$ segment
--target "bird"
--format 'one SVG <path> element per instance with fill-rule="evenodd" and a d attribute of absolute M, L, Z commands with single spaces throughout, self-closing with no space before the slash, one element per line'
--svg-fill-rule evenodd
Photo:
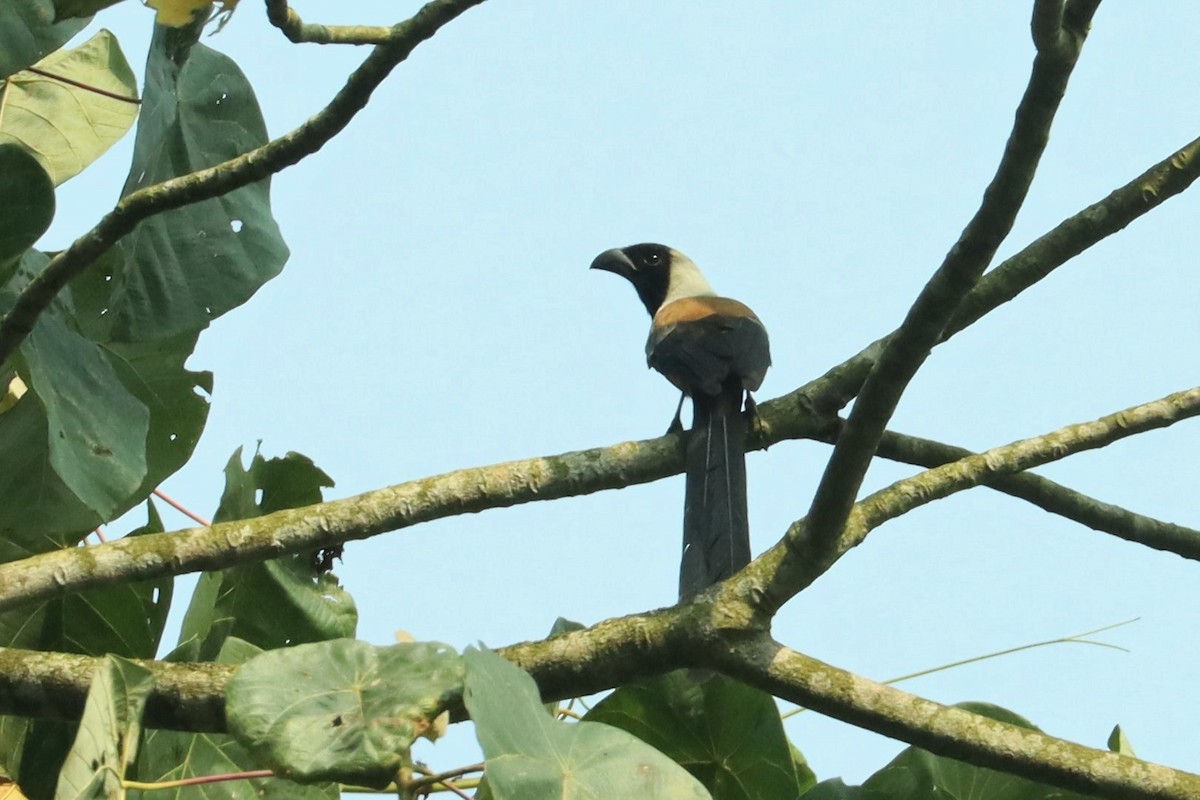
<path fill-rule="evenodd" d="M 629 280 L 652 319 L 645 349 L 647 363 L 682 392 L 669 432 L 682 430 L 681 411 L 684 398 L 692 399 L 692 426 L 686 442 L 683 541 L 679 586 L 681 603 L 740 570 L 750 559 L 745 460 L 748 427 L 757 417 L 752 392 L 759 388 L 771 363 L 768 333 L 754 311 L 735 299 L 718 296 L 695 263 L 679 251 L 661 244 L 643 243 L 604 251 L 593 260 L 590 268 L 614 273 Z"/>

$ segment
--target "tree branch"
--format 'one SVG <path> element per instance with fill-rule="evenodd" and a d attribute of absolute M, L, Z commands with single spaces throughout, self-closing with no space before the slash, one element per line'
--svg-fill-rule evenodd
<path fill-rule="evenodd" d="M 257 518 L 174 532 L 127 538 L 92 547 L 57 550 L 0 565 L 0 610 L 65 593 L 118 582 L 221 568 L 339 544 L 441 518 L 534 501 L 556 499 L 652 481 L 682 470 L 682 437 L 675 435 L 651 440 L 456 471 L 303 508 L 279 511 Z"/>
<path fill-rule="evenodd" d="M 958 307 L 938 341 L 942 343 L 1040 281 L 1068 261 L 1190 187 L 1200 175 L 1200 141 L 1199 137 L 1168 156 L 1131 181 L 1062 222 L 982 277 Z M 806 403 L 823 413 L 835 413 L 856 396 L 893 333 L 870 344 L 857 354 L 829 370 L 819 379 L 791 393 L 793 401 Z"/>
<path fill-rule="evenodd" d="M 314 23 L 305 23 L 297 12 L 289 7 L 287 0 L 266 0 L 267 17 L 271 24 L 280 29 L 292 43 L 340 44 L 360 45 L 369 44 L 382 44 L 393 40 L 397 34 L 397 28 L 389 26 L 343 25 L 328 26 Z"/>
<path fill-rule="evenodd" d="M 1200 531 L 1149 517 L 1094 498 L 1033 473 L 1023 473 L 982 481 L 988 487 L 1028 502 L 1046 511 L 1082 524 L 1094 530 L 1155 549 L 1173 553 L 1192 560 L 1200 560 Z M 976 454 L 969 450 L 918 437 L 887 431 L 881 440 L 878 455 L 889 459 L 931 468 L 963 459 Z"/>
<path fill-rule="evenodd" d="M 989 481 L 1108 444 L 1150 430 L 1161 428 L 1200 414 L 1200 386 L 1109 415 L 1092 422 L 1070 425 L 1053 432 L 988 450 L 898 481 L 857 503 L 832 547 L 818 537 L 807 517 L 791 525 L 784 539 L 753 562 L 746 570 L 754 580 L 736 580 L 720 591 L 724 596 L 734 594 L 760 606 L 764 614 L 773 615 L 786 601 L 813 582 L 844 554 L 863 541 L 870 531 L 887 521 L 936 500 Z"/>
<path fill-rule="evenodd" d="M 835 560 L 839 542 L 864 476 L 888 422 L 904 390 L 942 334 L 953 313 L 981 275 L 1012 226 L 1032 182 L 1036 167 L 1049 139 L 1050 127 L 1085 39 L 1082 32 L 1064 35 L 1047 50 L 1041 36 L 1036 36 L 1038 49 L 1027 89 L 1017 109 L 1014 125 L 996 174 L 986 190 L 982 204 L 910 310 L 901 326 L 890 338 L 865 381 L 827 465 L 807 516 L 808 554 L 819 564 Z M 1050 0 L 1037 0 L 1034 27 L 1044 27 L 1045 8 Z"/>
<path fill-rule="evenodd" d="M 602 622 L 595 626 L 537 642 L 515 644 L 500 650 L 502 655 L 532 673 L 547 701 L 588 693 L 683 666 L 710 665 L 770 693 L 838 719 L 959 760 L 1020 775 L 1065 788 L 1117 798 L 1193 798 L 1200 795 L 1200 776 L 1094 749 L 935 703 L 830 666 L 772 641 L 765 631 L 744 627 L 722 629 L 713 614 L 716 607 L 702 599 L 691 604 Z M 0 649 L 0 713 L 78 719 L 97 659 L 78 655 Z M 146 726 L 202 732 L 224 731 L 224 694 L 236 665 L 140 662 L 156 675 L 145 718 Z"/>
<path fill-rule="evenodd" d="M 113 583 L 233 566 L 356 540 L 445 517 L 647 483 L 682 471 L 683 459 L 681 437 L 674 435 L 654 439 L 462 470 L 415 480 L 352 497 L 274 513 L 258 518 L 110 542 L 95 547 L 60 550 L 0 565 L 0 611 L 61 594 Z M 1198 558 L 1197 532 L 1138 515 L 1072 491 L 1040 477 L 1031 475 L 1002 478 L 986 477 L 980 481 L 1096 529 L 1189 558 Z M 828 421 L 791 402 L 793 395 L 758 406 L 772 436 L 755 442 L 758 448 L 788 438 L 836 439 L 837 420 Z M 969 451 L 897 434 L 887 434 L 881 442 L 880 455 L 929 467 L 970 455 Z"/>
<path fill-rule="evenodd" d="M 787 700 L 866 729 L 901 740 L 943 756 L 1037 780 L 1066 789 L 1108 797 L 1185 800 L 1200 797 L 1200 776 L 1122 755 L 1088 747 L 933 702 L 830 666 L 762 636 L 733 652 L 721 653 L 720 668 L 730 675 Z"/>
<path fill-rule="evenodd" d="M 431 0 L 410 19 L 394 27 L 392 38 L 372 51 L 327 106 L 296 129 L 260 147 L 215 166 L 149 186 L 127 195 L 94 227 L 53 258 L 22 291 L 7 314 L 0 318 L 0 365 L 9 359 L 32 329 L 38 317 L 67 283 L 135 228 L 138 222 L 156 214 L 219 196 L 275 174 L 317 151 L 349 123 L 395 66 L 406 59 L 420 43 L 430 38 L 445 24 L 484 0 Z"/>

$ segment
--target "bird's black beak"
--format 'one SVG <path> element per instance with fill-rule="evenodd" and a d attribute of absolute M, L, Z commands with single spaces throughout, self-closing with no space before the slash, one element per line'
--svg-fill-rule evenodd
<path fill-rule="evenodd" d="M 615 248 L 603 252 L 595 258 L 591 264 L 590 268 L 608 271 L 630 279 L 635 269 L 634 264 L 622 249 Z"/>

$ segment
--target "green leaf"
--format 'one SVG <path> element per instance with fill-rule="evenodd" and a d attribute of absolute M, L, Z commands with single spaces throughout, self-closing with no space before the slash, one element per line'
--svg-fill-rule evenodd
<path fill-rule="evenodd" d="M 303 781 L 335 780 L 375 787 L 385 787 L 407 761 L 411 743 L 428 729 L 441 707 L 462 685 L 463 661 L 450 647 L 437 643 L 406 643 L 380 649 L 351 639 L 341 640 L 266 652 L 243 665 L 231 680 L 227 692 L 226 714 L 230 730 L 241 744 L 280 774 Z"/>
<path fill-rule="evenodd" d="M 31 720 L 23 745 L 17 779 L 23 792 L 34 800 L 53 797 L 57 782 L 68 754 L 77 736 L 80 723 L 46 719 Z"/>
<path fill-rule="evenodd" d="M 352 636 L 358 620 L 353 598 L 339 585 L 336 576 L 314 570 L 312 554 L 289 555 L 270 561 L 202 575 L 185 617 L 179 643 L 195 642 L 194 658 L 210 660 L 230 634 L 267 649 Z M 291 452 L 282 458 L 265 459 L 256 453 L 249 469 L 242 469 L 240 447 L 225 466 L 226 486 L 214 520 L 250 519 L 272 511 L 321 502 L 321 487 L 333 486 L 333 481 L 305 456 Z"/>
<path fill-rule="evenodd" d="M 863 784 L 864 788 L 877 792 L 892 800 L 926 800 L 930 798 L 946 798 L 950 800 L 1085 800 L 1089 797 L 990 769 L 977 767 L 952 759 L 934 755 L 918 748 L 910 747 L 903 751 L 885 767 L 874 774 Z M 1031 722 L 1011 711 L 986 703 L 962 703 L 958 707 L 986 717 L 1027 729 L 1038 730 Z"/>
<path fill-rule="evenodd" d="M 163 730 L 152 730 L 147 733 L 136 767 L 138 781 L 161 782 L 248 771 L 263 767 L 232 736 L 219 734 L 192 734 Z M 130 791 L 130 800 L 178 800 L 219 796 L 224 800 L 336 800 L 340 795 L 335 784 L 302 785 L 280 778 L 228 781 L 220 784 L 219 794 L 210 794 L 202 787 L 183 788 L 170 791 Z M 229 639 L 217 658 L 220 663 L 243 663 L 262 651 L 238 639 Z M 173 653 L 167 660 L 179 660 Z"/>
<path fill-rule="evenodd" d="M 100 346 L 79 335 L 58 314 L 44 313 L 20 349 L 27 373 L 26 383 L 44 408 L 49 426 L 49 461 L 55 472 L 80 500 L 104 519 L 112 518 L 142 484 L 147 472 L 145 449 L 149 427 L 149 410 L 127 390 Z"/>
<path fill-rule="evenodd" d="M 110 654 L 96 669 L 80 723 L 79 731 L 59 778 L 55 800 L 104 800 L 118 795 L 127 767 L 135 758 L 141 729 L 141 718 L 146 700 L 153 686 L 153 679 L 149 669 Z"/>
<path fill-rule="evenodd" d="M 85 399 L 97 412 L 118 410 L 134 402 L 142 403 L 150 420 L 141 445 L 145 466 L 140 485 L 127 484 L 129 488 L 109 517 L 123 513 L 141 500 L 188 460 L 203 429 L 208 410 L 206 395 L 211 389 L 212 374 L 189 371 L 183 367 L 195 344 L 196 334 L 148 343 L 86 344 L 104 340 L 105 279 L 112 262 L 107 256 L 89 270 L 43 314 L 43 319 L 56 318 L 59 325 L 82 331 L 83 339 L 74 334 L 69 339 L 104 357 L 119 380 L 112 398 L 94 394 Z M 0 461 L 0 495 L 8 501 L 0 504 L 0 562 L 76 543 L 106 518 L 81 500 L 58 475 L 50 460 L 51 449 L 62 445 L 51 441 L 47 413 L 32 390 L 0 416 L 0 451 L 10 455 Z M 0 313 L 7 309 L 16 295 L 48 261 L 44 254 L 30 251 L 6 286 L 0 288 Z M 55 382 L 72 377 L 55 373 Z M 52 386 L 46 390 L 52 393 L 63 391 Z M 15 361 L 24 365 L 20 354 Z"/>
<path fill-rule="evenodd" d="M 121 340 L 141 340 L 203 329 L 214 318 L 245 302 L 261 285 L 280 272 L 289 254 L 270 212 L 268 179 L 225 195 L 154 216 L 140 223 L 120 244 L 127 257 L 124 268 L 115 274 L 111 305 L 114 337 Z M 266 130 L 253 91 L 237 64 L 222 54 L 162 27 L 157 28 L 146 67 L 144 103 L 138 125 L 132 166 L 125 193 L 222 162 L 267 142 Z M 199 35 L 199 26 L 193 26 L 191 36 Z"/>
<path fill-rule="evenodd" d="M 46 54 L 58 48 L 72 37 L 88 23 L 89 19 L 75 19 L 57 22 L 53 0 L 6 0 L 0 4 L 0 79 L 6 78 L 13 73 L 38 61 Z"/>
<path fill-rule="evenodd" d="M 1131 744 L 1120 725 L 1116 725 L 1113 729 L 1107 741 L 1107 746 L 1110 751 L 1121 754 L 1136 757 L 1136 754 Z"/>
<path fill-rule="evenodd" d="M 39 72 L 21 71 L 11 76 L 0 88 L 0 100 L 5 112 L 0 118 L 0 132 L 23 144 L 36 154 L 57 186 L 76 175 L 129 131 L 138 112 L 136 79 L 114 36 L 106 30 L 102 30 L 84 44 L 74 49 L 57 51 L 35 64 Z"/>
<path fill-rule="evenodd" d="M 584 718 L 626 730 L 680 764 L 705 785 L 716 800 L 766 800 L 795 798 L 813 783 L 810 774 L 799 776 L 775 701 L 770 695 L 718 674 L 698 683 L 684 671 L 678 671 L 620 688 L 597 704 Z"/>
<path fill-rule="evenodd" d="M 526 673 L 492 652 L 471 648 L 463 655 L 466 662 L 465 702 L 487 760 L 485 772 L 491 796 L 497 800 L 559 800 L 564 797 L 622 798 L 628 800 L 667 798 L 710 798 L 704 787 L 676 763 L 627 732 L 594 722 L 564 723 L 552 719 L 542 708 L 536 685 Z"/>
<path fill-rule="evenodd" d="M 75 18 L 88 17 L 103 9 L 114 5 L 122 0 L 53 0 L 57 20 L 63 20 Z"/>
<path fill-rule="evenodd" d="M 54 185 L 41 163 L 20 144 L 0 138 L 0 282 L 4 279 L 8 266 L 16 262 L 38 239 L 48 228 L 53 218 L 55 209 Z"/>

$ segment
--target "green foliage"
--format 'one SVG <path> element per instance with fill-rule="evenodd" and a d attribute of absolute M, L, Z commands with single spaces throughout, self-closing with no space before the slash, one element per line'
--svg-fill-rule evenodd
<path fill-rule="evenodd" d="M 122 0 L 53 0 L 56 21 L 82 17 L 89 17 L 97 12 L 115 4 Z"/>
<path fill-rule="evenodd" d="M 685 671 L 678 671 L 617 689 L 584 717 L 629 731 L 680 764 L 705 785 L 717 800 L 791 800 L 809 788 L 816 781 L 802 760 L 795 764 L 775 701 L 770 695 L 719 675 L 697 681 Z"/>
<path fill-rule="evenodd" d="M 486 758 L 486 772 L 490 794 L 497 800 L 547 800 L 565 797 L 618 797 L 630 800 L 665 798 L 710 798 L 704 787 L 676 763 L 629 733 L 596 722 L 564 723 L 552 719 L 542 707 L 535 683 L 525 672 L 489 651 L 469 649 L 464 656 L 467 667 L 464 698 Z"/>
<path fill-rule="evenodd" d="M 135 767 L 137 780 L 148 783 L 159 783 L 243 772 L 261 768 L 261 763 L 230 735 L 205 733 L 193 734 L 164 730 L 146 731 L 145 741 Z M 202 785 L 155 791 L 130 791 L 130 800 L 197 800 L 216 797 L 226 800 L 330 800 L 339 797 L 338 787 L 329 783 L 304 785 L 280 778 L 259 778 L 251 780 L 238 780 L 219 784 L 219 793 L 214 793 L 214 787 Z M 229 638 L 216 659 L 219 663 L 234 664 L 244 663 L 263 651 L 258 648 L 235 638 Z"/>
<path fill-rule="evenodd" d="M 118 795 L 127 766 L 135 759 L 140 736 L 142 712 L 153 683 L 150 671 L 132 662 L 112 655 L 106 657 L 94 676 L 75 742 L 61 771 L 55 800 L 102 800 Z"/>
<path fill-rule="evenodd" d="M 334 576 L 314 570 L 313 553 L 288 555 L 271 561 L 203 574 L 184 619 L 179 654 L 191 660 L 212 660 L 228 636 L 235 636 L 265 649 L 353 636 L 358 616 L 352 597 L 340 586 Z M 240 447 L 225 466 L 226 486 L 214 520 L 221 521 L 252 518 L 281 509 L 308 505 L 321 501 L 321 487 L 333 486 L 332 480 L 304 456 L 291 452 L 283 458 L 265 459 L 257 453 L 248 469 L 242 468 Z"/>
<path fill-rule="evenodd" d="M 246 301 L 260 286 L 280 272 L 289 254 L 270 211 L 268 179 L 224 195 L 150 217 L 122 240 L 120 247 L 125 257 L 112 272 L 107 308 L 113 340 L 141 341 L 203 330 L 210 321 Z M 123 194 L 214 165 L 266 143 L 267 133 L 253 90 L 237 65 L 225 55 L 194 41 L 199 29 L 176 30 L 157 27 L 146 66 L 144 103 L 136 134 L 133 159 Z"/>
<path fill-rule="evenodd" d="M 0 277 L 7 277 L 11 267 L 46 230 L 53 218 L 55 203 L 53 182 L 39 161 L 24 147 L 17 143 L 0 138 Z"/>
<path fill-rule="evenodd" d="M 31 799 L 119 797 L 124 777 L 157 783 L 269 767 L 286 777 L 223 783 L 220 797 L 319 800 L 339 796 L 334 780 L 381 787 L 406 775 L 415 738 L 436 738 L 438 714 L 461 694 L 487 759 L 483 797 L 532 799 L 565 797 L 863 800 L 1070 798 L 1077 796 L 910 747 L 858 788 L 816 779 L 786 734 L 772 697 L 719 675 L 701 681 L 681 671 L 616 690 L 576 724 L 553 719 L 528 674 L 489 651 L 472 649 L 462 657 L 438 642 L 378 648 L 352 640 L 358 617 L 353 600 L 311 552 L 203 574 L 187 609 L 179 644 L 167 659 L 243 664 L 229 687 L 226 711 L 232 736 L 140 729 L 150 672 L 125 659 L 156 656 L 173 595 L 171 578 L 106 586 L 0 613 L 0 646 L 103 655 L 80 723 L 0 717 L 0 774 L 15 774 Z M 0 376 L 0 562 L 79 544 L 91 529 L 132 509 L 189 459 L 206 422 L 213 375 L 184 368 L 201 332 L 216 318 L 243 303 L 283 268 L 289 252 L 271 215 L 269 180 L 149 217 L 58 293 Z M 140 118 L 135 77 L 114 36 L 103 30 L 75 49 L 60 50 L 92 14 L 117 0 L 5 0 L 0 6 L 0 314 L 6 314 L 51 262 L 52 255 L 34 248 L 54 219 L 55 187 L 85 169 L 138 122 L 124 197 L 223 163 L 267 142 L 266 128 L 250 85 L 233 60 L 198 42 L 201 25 L 156 30 L 148 53 Z M 230 522 L 318 503 L 333 480 L 301 454 L 243 462 L 240 448 L 229 461 L 216 521 Z M 1029 728 L 1031 723 L 1005 710 L 974 703 L 969 710 Z M 153 793 L 153 798 L 213 796 L 199 786 Z M 131 536 L 163 531 L 154 503 L 147 502 L 148 522 Z M 1118 726 L 1109 738 L 1110 750 L 1132 755 L 1133 749 Z M 552 636 L 584 627 L 560 617 Z"/>
<path fill-rule="evenodd" d="M 1016 776 L 970 765 L 954 759 L 934 755 L 919 748 L 911 747 L 904 750 L 886 766 L 874 774 L 860 787 L 847 787 L 839 781 L 824 782 L 805 795 L 806 800 L 972 800 L 1086 800 L 1087 796 L 1063 790 Z M 962 703 L 958 707 L 989 718 L 1027 729 L 1038 730 L 1030 721 L 1010 711 L 987 703 Z"/>
<path fill-rule="evenodd" d="M 428 731 L 439 708 L 463 683 L 463 660 L 448 646 L 438 643 L 409 643 L 379 648 L 354 640 L 344 639 L 266 652 L 245 664 L 232 679 L 227 695 L 227 718 L 231 731 L 242 744 L 278 773 L 304 781 L 337 780 L 381 788 L 387 785 L 407 762 L 409 749 L 416 738 Z"/>
<path fill-rule="evenodd" d="M 88 18 L 57 21 L 53 0 L 5 0 L 0 6 L 0 79 L 4 79 L 16 72 L 38 61 L 46 54 L 58 49 L 87 24 Z"/>
<path fill-rule="evenodd" d="M 57 186 L 77 174 L 102 154 L 129 130 L 138 114 L 136 79 L 115 38 L 110 32 L 103 30 L 75 49 L 54 52 L 36 64 L 39 72 L 23 71 L 13 75 L 0 88 L 0 104 L 5 109 L 0 121 L 0 135 L 22 143 L 39 158 Z"/>

